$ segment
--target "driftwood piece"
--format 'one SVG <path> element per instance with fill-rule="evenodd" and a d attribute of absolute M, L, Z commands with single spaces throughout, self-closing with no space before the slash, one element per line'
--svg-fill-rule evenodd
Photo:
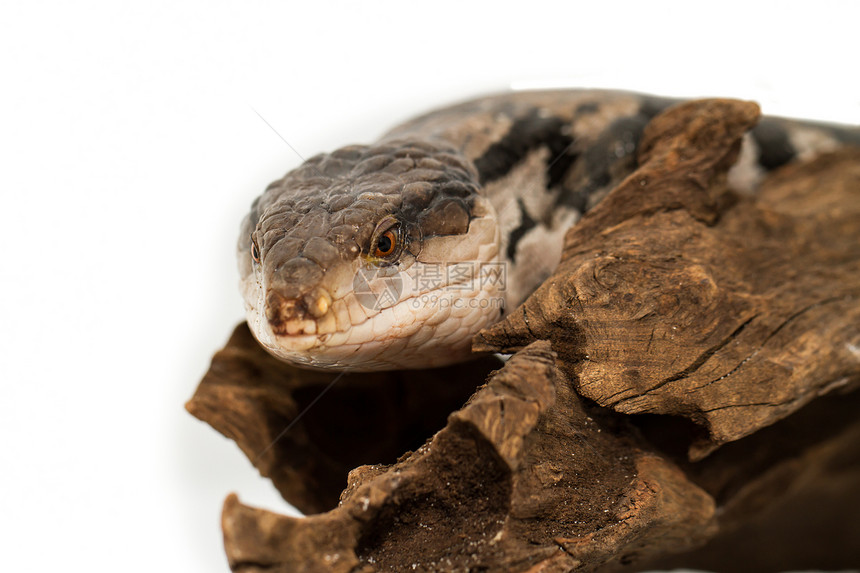
<path fill-rule="evenodd" d="M 491 370 L 502 365 L 496 357 L 486 357 L 458 367 L 421 371 L 334 374 L 294 368 L 272 357 L 261 348 L 244 323 L 237 326 L 226 347 L 214 356 L 211 367 L 186 407 L 189 412 L 237 443 L 263 476 L 270 478 L 284 499 L 304 513 L 318 513 L 335 507 L 349 471 L 362 464 L 394 462 L 400 455 L 423 444 L 427 437 L 444 426 L 448 414 L 462 405 Z"/>
<path fill-rule="evenodd" d="M 780 419 L 834 388 L 857 383 L 860 347 L 860 156 L 855 150 L 824 156 L 806 165 L 788 167 L 765 183 L 757 200 L 737 198 L 725 187 L 722 169 L 734 158 L 735 142 L 756 120 L 757 107 L 728 102 L 691 102 L 655 119 L 647 128 L 638 171 L 610 193 L 606 200 L 567 235 L 562 265 L 511 317 L 480 334 L 474 346 L 477 350 L 512 351 L 538 339 L 551 340 L 580 394 L 605 407 L 627 414 L 683 415 L 707 429 L 708 435 L 691 444 L 690 455 L 699 460 L 720 445 L 749 434 Z"/>
<path fill-rule="evenodd" d="M 325 514 L 300 519 L 281 517 L 247 508 L 232 497 L 226 501 L 223 523 L 228 556 L 235 571 L 250 565 L 286 571 L 421 570 L 528 570 L 538 566 L 560 571 L 615 558 L 631 559 L 668 543 L 684 547 L 707 538 L 714 523 L 714 501 L 670 462 L 641 449 L 629 434 L 591 417 L 556 366 L 548 342 L 536 342 L 512 358 L 427 444 L 390 468 L 360 467 L 352 472 L 340 506 Z"/>
<path fill-rule="evenodd" d="M 494 358 L 436 371 L 334 376 L 293 369 L 265 355 L 242 325 L 216 358 L 187 409 L 233 439 L 291 503 L 307 512 L 327 512 L 297 520 L 242 505 L 234 495 L 224 503 L 223 526 L 228 558 L 233 571 L 586 571 L 681 566 L 741 571 L 767 571 L 805 567 L 845 568 L 860 563 L 860 422 L 855 415 L 860 405 L 860 232 L 860 150 L 847 150 L 788 167 L 768 179 L 756 200 L 736 196 L 724 182 L 742 134 L 754 124 L 759 110 L 754 104 L 712 99 L 679 106 L 655 118 L 647 130 L 637 172 L 616 189 L 569 233 L 560 269 L 520 309 L 476 339 L 475 349 L 517 351 L 500 371 Z M 730 549 L 756 550 L 739 561 Z"/>
<path fill-rule="evenodd" d="M 756 573 L 817 570 L 832 571 L 860 568 L 860 455 L 860 397 L 856 391 L 851 396 L 835 395 L 819 399 L 797 413 L 756 434 L 725 446 L 705 460 L 689 467 L 686 475 L 714 495 L 720 508 L 720 532 L 705 547 L 677 555 L 663 556 L 639 566 L 647 570 L 666 570 L 682 567 L 691 569 Z"/>

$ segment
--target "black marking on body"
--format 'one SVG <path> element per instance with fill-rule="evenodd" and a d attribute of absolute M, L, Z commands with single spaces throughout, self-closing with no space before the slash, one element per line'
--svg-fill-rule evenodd
<path fill-rule="evenodd" d="M 664 111 L 669 107 L 683 101 L 678 99 L 660 97 L 656 96 L 642 95 L 641 100 L 639 114 L 645 117 L 649 120 L 653 118 Z"/>
<path fill-rule="evenodd" d="M 797 153 L 790 140 L 788 132 L 778 121 L 763 117 L 759 124 L 752 129 L 751 133 L 759 149 L 759 164 L 767 170 L 773 170 L 791 161 Z"/>
<path fill-rule="evenodd" d="M 566 123 L 563 119 L 556 117 L 540 117 L 537 110 L 533 110 L 530 114 L 515 121 L 504 137 L 490 146 L 474 163 L 479 175 L 480 182 L 484 185 L 505 176 L 532 151 L 544 145 L 550 150 L 550 159 L 548 165 L 548 189 L 560 183 L 566 172 L 576 159 L 576 154 L 570 152 L 572 137 L 564 132 Z"/>
<path fill-rule="evenodd" d="M 564 189 L 557 199 L 556 206 L 572 208 L 581 214 L 585 213 L 588 207 L 589 191 L 594 189 L 589 185 L 588 187 L 578 187 L 574 189 Z"/>
<path fill-rule="evenodd" d="M 581 116 L 590 115 L 596 113 L 601 108 L 597 102 L 587 102 L 581 104 L 576 108 L 575 113 L 576 116 Z"/>
<path fill-rule="evenodd" d="M 547 166 L 547 190 L 553 189 L 561 184 L 565 176 L 572 166 L 578 160 L 578 153 L 573 151 L 573 138 L 560 132 L 558 137 L 547 142 L 550 152 L 549 162 Z"/>
<path fill-rule="evenodd" d="M 848 128 L 840 126 L 831 126 L 827 125 L 826 127 L 837 141 L 842 144 L 849 145 L 860 146 L 860 128 Z"/>
<path fill-rule="evenodd" d="M 570 207 L 584 213 L 589 209 L 592 194 L 609 185 L 614 180 L 627 175 L 627 170 L 623 169 L 624 163 L 632 164 L 645 127 L 650 119 L 645 113 L 620 118 L 610 124 L 587 148 L 581 157 L 584 176 L 576 181 L 573 188 L 565 188 L 557 199 L 556 205 Z"/>
<path fill-rule="evenodd" d="M 538 224 L 529 214 L 522 199 L 518 198 L 517 200 L 521 216 L 521 224 L 511 232 L 507 248 L 507 258 L 513 262 L 515 261 L 516 248 L 520 240 L 531 230 Z"/>

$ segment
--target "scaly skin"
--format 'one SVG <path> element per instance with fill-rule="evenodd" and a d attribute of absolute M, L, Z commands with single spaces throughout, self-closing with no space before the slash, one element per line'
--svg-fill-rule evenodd
<path fill-rule="evenodd" d="M 469 358 L 472 335 L 517 307 L 553 270 L 560 259 L 564 233 L 635 167 L 636 146 L 649 119 L 676 101 L 624 92 L 572 90 L 513 93 L 470 101 L 421 116 L 392 130 L 373 146 L 350 146 L 314 157 L 265 189 L 243 222 L 238 247 L 239 264 L 249 326 L 260 343 L 273 355 L 302 367 L 344 369 L 359 371 L 440 366 Z M 730 182 L 741 191 L 752 192 L 765 171 L 848 142 L 860 144 L 858 130 L 767 118 L 746 137 L 737 164 L 730 173 Z"/>

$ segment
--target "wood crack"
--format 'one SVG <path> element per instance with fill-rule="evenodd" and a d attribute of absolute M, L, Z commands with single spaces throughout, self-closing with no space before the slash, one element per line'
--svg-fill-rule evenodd
<path fill-rule="evenodd" d="M 736 366 L 726 373 L 704 384 L 695 387 L 686 391 L 687 394 L 692 393 L 707 387 L 714 383 L 721 381 L 733 375 L 745 364 L 754 357 L 765 347 L 767 343 L 790 323 L 812 309 L 833 302 L 853 298 L 850 294 L 844 297 L 834 297 L 813 303 L 798 311 L 779 324 L 764 340 L 759 347 L 737 364 Z"/>
<path fill-rule="evenodd" d="M 723 348 L 738 337 L 746 328 L 758 315 L 755 314 L 740 325 L 730 334 L 724 339 L 707 350 L 697 357 L 697 359 L 686 368 L 666 378 L 655 386 L 648 389 L 643 395 L 649 394 L 672 382 L 679 380 L 688 376 L 696 371 L 703 365 L 713 356 Z M 635 397 L 630 397 L 616 402 L 620 403 Z"/>

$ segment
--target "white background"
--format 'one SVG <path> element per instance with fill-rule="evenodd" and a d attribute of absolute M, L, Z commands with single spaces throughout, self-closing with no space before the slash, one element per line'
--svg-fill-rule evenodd
<path fill-rule="evenodd" d="M 226 571 L 219 526 L 220 503 L 234 490 L 247 502 L 283 512 L 292 511 L 232 444 L 182 409 L 211 358 L 242 316 L 233 254 L 239 222 L 256 193 L 301 161 L 255 113 L 257 109 L 303 157 L 348 143 L 369 141 L 408 116 L 454 100 L 511 87 L 571 86 L 614 87 L 679 96 L 724 95 L 758 100 L 769 113 L 860 123 L 857 3 L 721 2 L 700 3 L 624 2 L 529 2 L 472 4 L 462 0 L 413 3 L 184 2 L 5 2 L 0 10 L 0 279 L 0 437 L 0 567 L 5 571 Z"/>

